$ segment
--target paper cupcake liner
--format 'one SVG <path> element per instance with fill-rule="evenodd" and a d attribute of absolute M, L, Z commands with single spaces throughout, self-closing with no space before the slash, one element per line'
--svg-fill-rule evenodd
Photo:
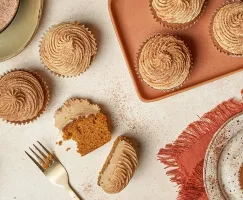
<path fill-rule="evenodd" d="M 22 69 L 15 69 L 5 72 L 1 77 L 0 75 L 0 79 L 9 73 L 17 71 L 22 71 L 27 72 L 33 75 L 39 82 L 43 90 L 45 99 L 44 100 L 43 106 L 41 110 L 39 111 L 38 115 L 34 117 L 31 119 L 26 120 L 22 121 L 9 121 L 1 118 L 4 122 L 16 125 L 25 125 L 33 122 L 39 118 L 45 111 L 50 101 L 50 95 L 49 88 L 45 80 L 36 72 L 32 70 Z"/>
<path fill-rule="evenodd" d="M 193 62 L 193 57 L 190 49 L 188 45 L 179 37 L 172 34 L 168 34 L 158 33 L 150 37 L 144 42 L 142 43 L 138 49 L 136 56 L 135 65 L 134 63 L 136 73 L 139 79 L 143 82 L 148 86 L 153 89 L 159 91 L 167 92 L 171 92 L 176 90 L 182 87 L 189 79 L 191 75 L 191 71 L 192 73 L 194 63 Z M 191 66 L 188 74 L 186 79 L 179 85 L 173 88 L 169 89 L 158 89 L 153 87 L 144 81 L 144 80 L 141 75 L 139 71 L 139 60 L 141 52 L 144 46 L 148 41 L 157 36 L 172 36 L 179 40 L 183 41 L 183 42 L 188 49 L 190 54 L 191 61 L 190 62 Z"/>
<path fill-rule="evenodd" d="M 58 24 L 53 25 L 47 29 L 43 35 L 42 36 L 38 46 L 39 46 L 39 52 L 40 60 L 43 66 L 50 72 L 54 75 L 58 77 L 65 78 L 71 78 L 80 76 L 82 74 L 87 71 L 88 68 L 90 67 L 94 60 L 96 56 L 97 52 L 97 45 L 98 47 L 95 36 L 92 33 L 85 25 L 79 22 L 75 21 L 68 21 L 66 22 L 62 22 Z M 45 65 L 42 59 L 41 52 L 41 48 L 42 42 L 46 34 L 53 29 L 58 26 L 64 23 L 69 23 L 73 24 L 74 23 L 79 25 L 86 29 L 88 32 L 93 38 L 95 42 L 96 46 L 95 50 L 95 54 L 92 56 L 90 64 L 85 70 L 84 72 L 80 72 L 79 74 L 70 76 L 71 75 L 65 75 L 59 74 L 55 72 L 50 69 L 49 68 L 49 67 Z"/>
<path fill-rule="evenodd" d="M 212 17 L 209 28 L 209 34 L 212 40 L 214 45 L 217 49 L 219 51 L 222 53 L 223 53 L 229 56 L 236 57 L 243 57 L 243 54 L 236 54 L 232 53 L 227 50 L 226 50 L 220 46 L 216 39 L 215 40 L 213 29 L 213 22 L 216 15 L 220 9 L 229 4 L 236 2 L 243 2 L 239 0 L 228 0 L 226 1 L 219 7 L 215 10 L 212 16 Z"/>
<path fill-rule="evenodd" d="M 187 29 L 191 27 L 196 24 L 203 14 L 207 6 L 208 2 L 208 0 L 205 0 L 205 1 L 202 7 L 201 11 L 196 18 L 189 22 L 181 24 L 177 23 L 170 23 L 166 21 L 163 20 L 157 16 L 157 14 L 152 5 L 153 0 L 150 0 L 149 5 L 150 11 L 152 14 L 155 20 L 161 24 L 162 25 L 173 30 L 179 30 L 177 29 L 183 30 Z"/>

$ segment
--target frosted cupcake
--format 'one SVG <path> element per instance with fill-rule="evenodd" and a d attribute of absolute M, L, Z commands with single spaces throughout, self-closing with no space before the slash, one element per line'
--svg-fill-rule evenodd
<path fill-rule="evenodd" d="M 68 140 L 72 139 L 72 140 L 76 141 L 78 150 L 77 152 L 84 156 L 104 145 L 111 140 L 111 134 L 108 127 L 107 118 L 101 111 L 100 107 L 95 104 L 91 104 L 88 100 L 76 98 L 73 98 L 68 100 L 64 103 L 62 107 L 55 112 L 55 126 L 59 129 L 62 134 L 64 140 Z"/>
<path fill-rule="evenodd" d="M 201 13 L 203 12 L 204 8 L 206 5 L 206 1 L 204 0 L 184 0 L 176 1 L 170 0 L 172 1 L 164 0 L 151 0 L 150 4 L 151 10 L 153 14 L 157 20 L 158 21 L 167 26 L 173 28 L 187 28 L 194 24 L 199 18 Z"/>
<path fill-rule="evenodd" d="M 180 86 L 185 82 L 189 75 L 192 65 L 192 59 L 191 54 L 189 49 L 183 41 L 173 36 L 169 35 L 157 35 L 147 40 L 145 43 L 144 43 L 139 51 L 136 65 L 140 78 L 147 84 L 152 88 L 165 91 L 174 89 Z"/>
<path fill-rule="evenodd" d="M 243 3 L 241 2 L 237 2 L 231 1 L 233 2 L 225 4 L 220 8 L 218 9 L 213 18 L 211 23 L 210 32 L 213 39 L 214 43 L 219 50 L 229 55 L 243 56 Z"/>
<path fill-rule="evenodd" d="M 8 122 L 16 124 L 23 124 L 28 123 L 34 120 L 42 114 L 46 108 L 49 101 L 49 93 L 48 88 L 46 84 L 41 77 L 32 71 L 20 70 L 15 70 L 9 73 L 0 78 L 0 118 Z"/>
<path fill-rule="evenodd" d="M 68 77 L 77 76 L 86 71 L 86 70 L 90 65 L 94 58 L 97 50 L 97 47 L 95 39 L 91 32 L 83 25 L 77 22 L 67 23 L 63 23 L 53 26 L 45 35 L 41 43 L 40 49 L 40 53 L 41 59 L 44 65 L 51 71 L 60 76 L 64 76 Z"/>

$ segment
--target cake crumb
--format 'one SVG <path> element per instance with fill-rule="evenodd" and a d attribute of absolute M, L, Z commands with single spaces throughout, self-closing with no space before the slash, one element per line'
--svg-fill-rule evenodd
<path fill-rule="evenodd" d="M 63 142 L 61 139 L 59 142 L 56 142 L 57 145 L 61 146 Z"/>
<path fill-rule="evenodd" d="M 84 184 L 83 192 L 86 196 L 90 194 L 91 193 L 93 189 L 91 184 Z"/>
<path fill-rule="evenodd" d="M 72 149 L 68 147 L 66 150 L 67 152 Z"/>

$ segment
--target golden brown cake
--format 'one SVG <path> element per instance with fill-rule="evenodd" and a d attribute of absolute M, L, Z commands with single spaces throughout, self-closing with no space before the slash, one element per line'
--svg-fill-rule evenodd
<path fill-rule="evenodd" d="M 68 99 L 61 108 L 56 111 L 55 116 L 55 126 L 62 132 L 64 141 L 65 140 L 73 139 L 77 144 L 78 152 L 83 156 L 102 146 L 111 140 L 111 136 L 110 132 L 108 128 L 107 119 L 104 114 L 100 113 L 100 109 L 98 105 L 92 104 L 86 100 L 80 99 Z"/>
<path fill-rule="evenodd" d="M 0 117 L 6 121 L 11 122 L 17 124 L 23 124 L 32 121 L 38 117 L 45 109 L 49 101 L 49 93 L 48 88 L 46 84 L 41 77 L 34 72 L 30 71 L 20 70 L 14 70 L 16 71 L 9 72 L 5 75 L 0 78 Z"/>
<path fill-rule="evenodd" d="M 156 35 L 145 42 L 140 50 L 138 54 L 137 69 L 142 80 L 150 86 L 155 89 L 162 90 L 170 90 L 178 87 L 182 85 L 185 81 L 189 75 L 192 64 L 192 60 L 190 52 L 188 48 L 183 41 L 173 36 L 167 35 Z"/>
<path fill-rule="evenodd" d="M 19 6 L 20 1 L 18 0 L 0 0 L 0 32 L 2 32 L 11 22 L 15 16 Z"/>
<path fill-rule="evenodd" d="M 241 55 L 243 55 L 243 3 L 241 2 L 233 2 L 235 3 L 230 3 L 223 6 L 218 10 L 213 18 L 212 22 L 211 29 L 213 40 L 218 48 L 222 51 L 228 54 Z"/>
<path fill-rule="evenodd" d="M 137 154 L 132 144 L 127 137 L 121 136 L 116 139 L 116 140 L 108 157 L 100 173 L 98 180 L 98 185 L 101 186 L 104 191 L 111 194 L 120 192 L 126 187 L 133 176 L 137 168 L 138 163 L 138 159 Z"/>
<path fill-rule="evenodd" d="M 70 77 L 79 75 L 84 72 L 89 67 L 95 56 L 97 49 L 97 47 L 95 39 L 91 32 L 83 25 L 77 22 L 63 23 L 53 26 L 45 35 L 41 43 L 40 50 L 40 55 L 42 61 L 46 67 L 57 75 Z"/>
<path fill-rule="evenodd" d="M 181 25 L 192 22 L 193 21 L 197 18 L 202 11 L 205 3 L 205 0 L 158 0 L 151 0 L 151 7 L 153 12 L 157 19 L 163 23 L 164 22 L 172 25 L 175 24 Z"/>
<path fill-rule="evenodd" d="M 63 130 L 63 139 L 66 140 L 72 139 L 77 142 L 78 151 L 82 156 L 86 156 L 85 155 L 102 146 L 111 140 L 111 136 L 109 130 L 108 131 L 107 119 L 105 115 L 101 113 L 99 113 L 95 115 L 90 115 L 87 117 L 80 117 L 72 122 L 65 126 Z"/>

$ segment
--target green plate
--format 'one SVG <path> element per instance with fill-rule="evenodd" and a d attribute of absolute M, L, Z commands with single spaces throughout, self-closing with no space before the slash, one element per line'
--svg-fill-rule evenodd
<path fill-rule="evenodd" d="M 34 36 L 38 28 L 42 13 L 43 7 L 43 1 L 45 0 L 21 0 L 21 3 L 17 14 L 15 18 L 8 28 L 0 34 L 0 62 L 11 58 L 17 55 L 23 51 L 24 49 L 30 42 Z"/>

